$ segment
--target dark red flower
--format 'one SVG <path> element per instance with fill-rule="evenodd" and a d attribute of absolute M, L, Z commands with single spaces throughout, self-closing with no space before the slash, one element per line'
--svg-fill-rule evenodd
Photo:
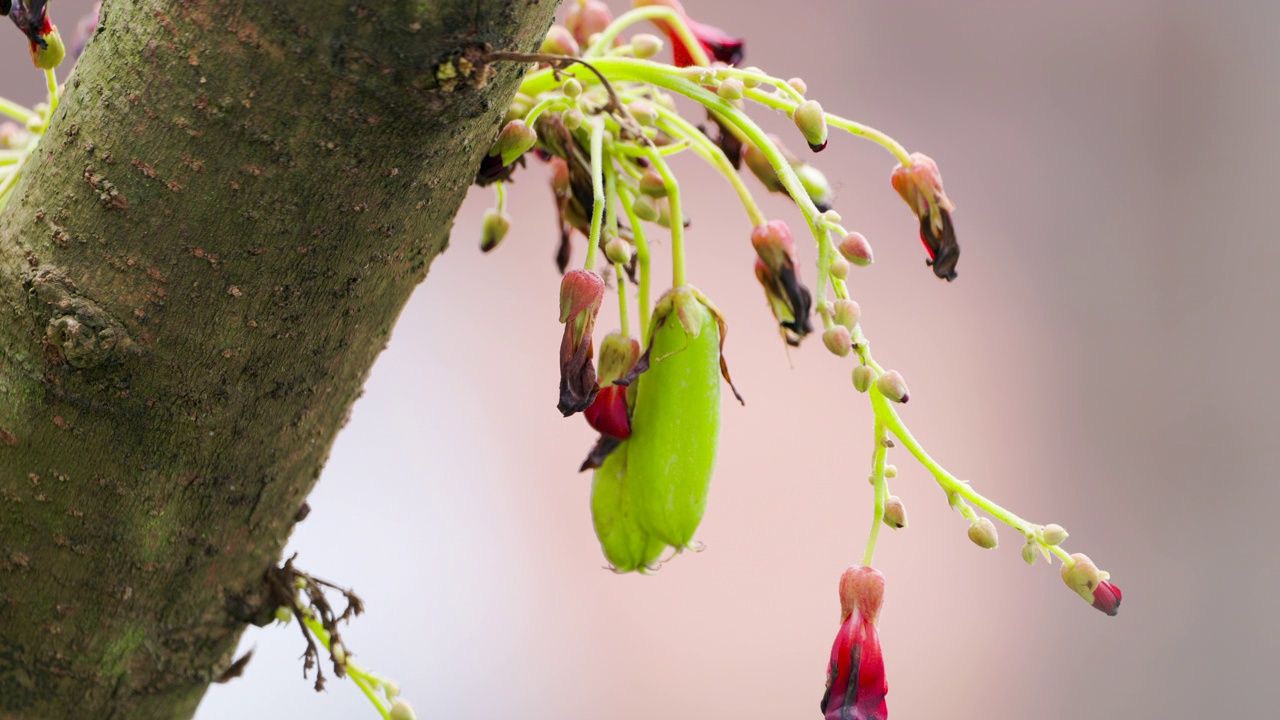
<path fill-rule="evenodd" d="M 883 597 L 884 579 L 882 574 L 870 567 L 850 567 L 842 576 L 840 586 L 842 610 L 842 624 L 832 648 L 828 671 L 827 688 L 820 703 L 825 720 L 885 720 L 887 716 L 886 696 L 888 691 L 883 656 L 875 624 Z"/>
<path fill-rule="evenodd" d="M 627 397 L 628 388 L 617 385 L 609 385 L 600 389 L 594 401 L 584 412 L 584 416 L 590 426 L 603 435 L 626 440 L 631 434 Z"/>
<path fill-rule="evenodd" d="M 1093 592 L 1094 598 L 1092 606 L 1110 616 L 1117 616 L 1122 597 L 1120 588 L 1106 580 L 1101 580 Z"/>
<path fill-rule="evenodd" d="M 929 256 L 928 262 L 937 277 L 950 281 L 956 278 L 955 268 L 960 252 L 951 216 L 955 206 L 945 194 L 937 165 L 931 158 L 919 153 L 913 153 L 910 157 L 912 162 L 909 166 L 899 165 L 894 171 L 891 178 L 893 186 L 919 219 L 921 239 Z"/>
<path fill-rule="evenodd" d="M 42 49 L 47 47 L 47 43 L 43 36 L 52 31 L 52 24 L 48 17 L 47 0 L 6 0 L 0 3 L 0 14 L 9 15 L 14 24 L 19 28 L 28 39 L 33 48 L 37 46 Z"/>
<path fill-rule="evenodd" d="M 744 54 L 744 40 L 730 36 L 724 31 L 717 27 L 697 22 L 689 18 L 679 0 L 638 0 L 634 3 L 636 7 L 657 5 L 668 6 L 683 16 L 686 24 L 704 51 L 712 60 L 734 65 L 742 61 Z M 694 65 L 691 51 L 671 25 L 663 20 L 654 22 L 671 41 L 673 48 L 673 61 L 678 68 Z"/>

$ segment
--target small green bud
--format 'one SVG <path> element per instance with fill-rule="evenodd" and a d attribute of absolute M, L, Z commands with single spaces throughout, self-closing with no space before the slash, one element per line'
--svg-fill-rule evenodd
<path fill-rule="evenodd" d="M 584 123 L 584 117 L 581 111 L 576 108 L 571 108 L 562 113 L 561 118 L 562 123 L 567 130 L 573 131 L 578 129 Z"/>
<path fill-rule="evenodd" d="M 510 228 L 511 218 L 505 213 L 500 213 L 495 209 L 489 208 L 483 216 L 481 247 L 482 252 L 490 252 L 502 242 Z"/>
<path fill-rule="evenodd" d="M 1034 565 L 1039 555 L 1037 542 L 1030 541 L 1021 549 L 1021 558 L 1029 565 Z"/>
<path fill-rule="evenodd" d="M 968 531 L 968 537 L 975 544 L 984 549 L 993 549 L 997 547 L 998 543 L 998 535 L 993 523 L 988 518 L 980 517 L 971 525 Z"/>
<path fill-rule="evenodd" d="M 794 77 L 787 80 L 787 84 L 797 91 L 799 94 L 804 95 L 807 93 L 807 83 L 802 79 L 798 77 Z"/>
<path fill-rule="evenodd" d="M 648 222 L 656 222 L 659 218 L 660 213 L 652 197 L 642 194 L 634 198 L 632 205 L 632 210 L 638 219 Z"/>
<path fill-rule="evenodd" d="M 569 78 L 562 84 L 562 91 L 565 96 L 569 98 L 576 98 L 580 96 L 583 90 L 581 83 L 575 78 Z"/>
<path fill-rule="evenodd" d="M 845 357 L 849 355 L 851 351 L 851 336 L 848 328 L 840 325 L 836 325 L 826 330 L 823 335 L 823 342 L 827 349 L 834 354 L 840 357 Z"/>
<path fill-rule="evenodd" d="M 834 320 L 837 324 L 847 328 L 850 332 L 858 324 L 860 317 L 860 307 L 857 302 L 849 299 L 837 299 L 834 304 Z"/>
<path fill-rule="evenodd" d="M 1055 546 L 1059 545 L 1067 539 L 1069 535 L 1062 526 L 1055 524 L 1044 525 L 1042 532 L 1042 536 L 1045 543 L 1051 546 Z"/>
<path fill-rule="evenodd" d="M 901 529 L 907 527 L 907 517 L 904 504 L 898 496 L 890 496 L 886 502 L 884 508 L 883 520 L 885 524 L 895 529 Z"/>
<path fill-rule="evenodd" d="M 761 84 L 759 80 L 744 77 L 741 80 L 745 88 L 749 89 L 753 89 L 757 87 Z M 760 68 L 753 66 L 742 69 L 745 70 L 744 71 L 757 74 L 763 74 L 763 72 Z"/>
<path fill-rule="evenodd" d="M 615 237 L 608 241 L 605 246 L 605 253 L 609 260 L 615 264 L 624 265 L 630 262 L 632 254 L 631 245 L 621 238 Z"/>
<path fill-rule="evenodd" d="M 633 100 L 628 105 L 630 112 L 640 124 L 647 126 L 652 126 L 656 123 L 658 115 L 656 110 L 647 101 L 641 100 Z"/>
<path fill-rule="evenodd" d="M 823 172 L 814 166 L 803 162 L 792 163 L 792 168 L 811 200 L 819 207 L 829 207 L 834 198 L 834 190 Z"/>
<path fill-rule="evenodd" d="M 541 46 L 542 53 L 575 57 L 580 56 L 580 49 L 579 44 L 570 31 L 562 25 L 553 25 L 549 30 Z"/>
<path fill-rule="evenodd" d="M 823 109 L 816 100 L 808 100 L 797 107 L 793 114 L 793 119 L 797 127 L 804 136 L 810 147 L 815 153 L 825 148 L 827 142 L 828 130 Z"/>
<path fill-rule="evenodd" d="M 851 263 L 861 266 L 871 265 L 873 261 L 872 249 L 865 236 L 857 232 L 851 232 L 842 241 L 838 247 L 840 254 Z"/>
<path fill-rule="evenodd" d="M 674 98 L 671 94 L 663 92 L 657 92 L 654 97 L 655 102 L 660 106 L 670 111 L 675 112 L 677 109 Z"/>
<path fill-rule="evenodd" d="M 278 606 L 275 611 L 275 617 L 277 621 L 284 624 L 288 624 L 293 618 L 293 613 L 292 609 L 286 606 Z"/>
<path fill-rule="evenodd" d="M 66 53 L 65 47 L 56 26 L 51 26 L 51 30 L 47 33 L 40 35 L 46 44 L 43 48 L 34 42 L 30 42 L 30 52 L 33 63 L 37 69 L 50 70 L 59 66 L 65 57 Z"/>
<path fill-rule="evenodd" d="M 666 197 L 668 193 L 668 189 L 661 176 L 656 170 L 651 168 L 644 173 L 639 182 L 639 186 L 640 192 L 653 198 L 662 198 Z"/>
<path fill-rule="evenodd" d="M 841 257 L 835 257 L 832 261 L 829 267 L 829 271 L 832 276 L 841 280 L 847 279 L 850 269 L 849 262 Z"/>
<path fill-rule="evenodd" d="M 843 221 L 840 213 L 833 209 L 829 209 L 819 214 L 819 219 L 824 222 L 834 224 L 838 224 Z"/>
<path fill-rule="evenodd" d="M 531 148 L 533 147 L 537 140 L 537 133 L 520 118 L 507 123 L 500 133 L 494 145 L 489 151 L 489 155 L 500 155 L 504 166 L 509 165 Z"/>
<path fill-rule="evenodd" d="M 852 378 L 855 389 L 859 392 L 867 392 L 868 390 L 875 381 L 875 372 L 870 366 L 860 365 L 853 370 Z"/>
<path fill-rule="evenodd" d="M 645 59 L 654 56 L 663 49 L 663 41 L 658 37 L 654 35 L 646 33 L 640 33 L 631 38 L 631 46 L 634 57 L 641 59 Z"/>
<path fill-rule="evenodd" d="M 887 464 L 885 468 L 885 477 L 889 479 L 895 478 L 898 474 L 898 470 L 895 465 L 891 464 Z"/>
<path fill-rule="evenodd" d="M 876 381 L 876 386 L 879 392 L 887 399 L 893 402 L 906 403 L 909 399 L 909 391 L 902 376 L 896 371 L 890 370 L 879 376 Z"/>
<path fill-rule="evenodd" d="M 720 98 L 731 101 L 742 99 L 743 95 L 744 87 L 742 80 L 735 78 L 729 78 L 720 83 L 717 89 L 717 93 Z"/>
<path fill-rule="evenodd" d="M 407 701 L 401 700 L 397 700 L 390 709 L 389 716 L 390 720 L 418 720 L 414 711 Z"/>

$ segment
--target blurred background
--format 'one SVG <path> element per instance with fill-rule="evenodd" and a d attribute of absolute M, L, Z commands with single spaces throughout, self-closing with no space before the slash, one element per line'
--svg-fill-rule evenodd
<path fill-rule="evenodd" d="M 685 0 L 691 15 L 747 38 L 747 62 L 784 77 L 800 75 L 827 109 L 879 127 L 940 163 L 964 250 L 956 283 L 939 282 L 925 266 L 914 219 L 887 183 L 894 161 L 879 147 L 839 134 L 816 161 L 838 188 L 838 210 L 874 243 L 877 263 L 850 276 L 878 361 L 905 374 L 913 395 L 902 415 L 932 454 L 961 478 L 1029 520 L 1066 526 L 1070 551 L 1088 553 L 1125 591 L 1122 614 L 1110 619 L 1086 606 L 1042 563 L 1027 568 L 1012 530 L 995 552 L 978 550 L 930 477 L 901 450 L 890 455 L 901 471 L 890 487 L 908 506 L 911 527 L 883 533 L 876 562 L 889 581 L 881 628 L 894 718 L 1272 718 L 1280 565 L 1270 550 L 1280 466 L 1276 263 L 1276 189 L 1280 4 L 1265 2 L 927 2 Z M 689 196 L 691 277 L 730 317 L 726 353 L 747 407 L 726 402 L 718 467 L 700 537 L 707 551 L 678 558 L 652 577 L 616 576 L 604 569 L 587 510 L 590 478 L 575 471 L 595 436 L 581 419 L 563 420 L 555 410 L 558 338 L 554 213 L 544 167 L 532 166 L 509 188 L 514 230 L 490 257 L 478 252 L 479 220 L 493 193 L 476 188 L 458 216 L 451 250 L 436 262 L 374 370 L 290 545 L 303 569 L 358 591 L 369 610 L 344 633 L 361 664 L 398 680 L 421 718 L 815 718 L 838 616 L 837 581 L 844 567 L 859 562 L 871 515 L 871 409 L 849 385 L 850 363 L 832 358 L 815 338 L 787 358 L 751 269 L 750 226 L 726 183 L 691 157 L 676 165 Z M 250 629 L 242 645 L 257 651 L 243 678 L 211 688 L 198 718 L 374 718 L 354 685 L 336 680 L 320 695 L 301 676 L 302 640 L 293 628 Z M 19 42 L 3 43 L 3 95 L 32 104 L 43 92 Z M 767 213 L 801 227 L 800 215 L 785 199 L 761 196 Z M 795 149 L 804 145 L 783 116 L 756 114 Z M 64 28 L 90 3 L 59 0 L 53 9 Z M 615 303 L 606 302 L 599 329 L 615 328 Z M 812 279 L 813 248 L 800 241 L 806 276 Z"/>

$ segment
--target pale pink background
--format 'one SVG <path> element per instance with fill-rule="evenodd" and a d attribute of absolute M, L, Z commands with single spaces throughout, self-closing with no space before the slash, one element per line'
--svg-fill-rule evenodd
<path fill-rule="evenodd" d="M 1272 554 L 1277 490 L 1277 261 L 1276 187 L 1280 5 L 1260 2 L 748 2 L 687 0 L 691 12 L 749 38 L 748 63 L 803 78 L 826 107 L 879 126 L 940 162 L 965 250 L 954 285 L 937 281 L 925 267 L 910 214 L 887 185 L 892 159 L 876 147 L 838 135 L 818 160 L 840 190 L 839 209 L 875 243 L 877 264 L 852 276 L 878 360 L 905 373 L 914 397 L 903 415 L 931 452 L 959 475 L 1029 519 L 1066 525 L 1071 550 L 1089 552 L 1126 591 L 1122 615 L 1109 619 L 1085 606 L 1045 565 L 1023 566 L 1013 532 L 994 553 L 975 549 L 929 476 L 899 451 L 894 489 L 909 505 L 911 528 L 884 535 L 876 562 L 889 579 L 882 627 L 894 718 L 1273 718 L 1280 567 Z M 691 160 L 677 166 L 689 194 L 692 279 L 730 315 L 727 354 L 748 406 L 725 405 L 721 456 L 701 537 L 707 552 L 678 559 L 654 577 L 617 577 L 604 570 L 587 511 L 589 477 L 573 472 L 593 438 L 581 419 L 562 420 L 555 409 L 557 343 L 554 220 L 542 168 L 524 172 L 512 189 L 513 233 L 492 257 L 478 253 L 478 221 L 492 193 L 475 191 L 458 218 L 453 246 L 412 301 L 372 376 L 291 544 L 307 570 L 358 589 L 370 610 L 347 633 L 360 661 L 399 680 L 422 718 L 815 718 L 838 612 L 836 584 L 841 569 L 859 560 L 869 520 L 870 409 L 849 387 L 848 369 L 813 342 L 787 360 L 750 269 L 749 227 L 726 184 Z M 373 718 L 354 686 L 336 681 L 320 696 L 300 676 L 301 642 L 292 628 L 249 631 L 243 643 L 258 650 L 244 678 L 210 691 L 199 718 Z M 32 102 L 40 90 L 10 29 L 4 32 L 5 94 Z M 767 212 L 800 227 L 799 213 L 779 198 L 765 198 Z M 792 132 L 783 119 L 760 113 L 777 131 Z M 615 326 L 611 302 L 600 325 Z"/>

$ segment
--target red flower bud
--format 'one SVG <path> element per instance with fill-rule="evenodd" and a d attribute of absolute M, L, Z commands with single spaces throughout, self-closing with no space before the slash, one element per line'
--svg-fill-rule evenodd
<path fill-rule="evenodd" d="M 899 165 L 894 171 L 891 178 L 893 186 L 920 220 L 920 236 L 929 256 L 928 264 L 932 266 L 936 276 L 950 281 L 956 277 L 955 267 L 960 253 L 951 217 L 955 206 L 945 194 L 937 165 L 930 157 L 914 152 L 910 166 Z"/>
<path fill-rule="evenodd" d="M 593 271 L 579 269 L 567 272 L 562 281 L 560 296 L 560 320 L 565 326 L 560 352 L 561 381 L 558 408 L 566 416 L 582 411 L 591 405 L 599 390 L 592 361 L 594 353 L 592 333 L 604 292 L 604 280 Z"/>
<path fill-rule="evenodd" d="M 852 567 L 843 574 L 840 584 L 842 612 L 842 625 L 833 644 L 828 671 L 827 687 L 820 706 L 826 720 L 885 720 L 887 716 L 886 696 L 888 691 L 883 657 L 875 624 L 883 598 L 884 577 L 871 567 Z"/>
<path fill-rule="evenodd" d="M 1120 588 L 1106 580 L 1102 580 L 1095 589 L 1093 607 L 1111 616 L 1117 615 L 1121 603 L 1122 595 Z"/>
<path fill-rule="evenodd" d="M 593 402 L 583 413 L 589 425 L 603 435 L 626 440 L 631 434 L 630 420 L 627 404 L 627 387 L 616 385 L 610 385 L 600 389 Z"/>

